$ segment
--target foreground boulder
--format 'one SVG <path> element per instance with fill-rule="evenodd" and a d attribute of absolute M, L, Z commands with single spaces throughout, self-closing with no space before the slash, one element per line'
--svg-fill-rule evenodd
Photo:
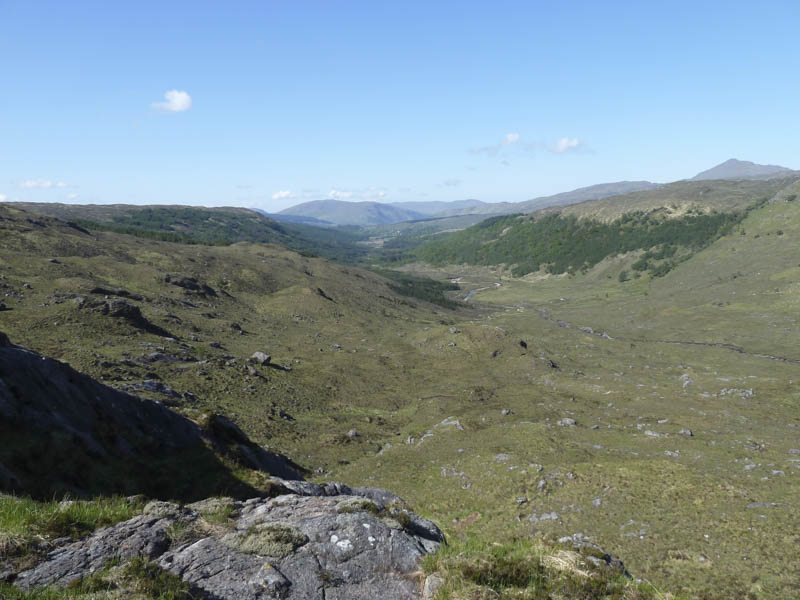
<path fill-rule="evenodd" d="M 208 599 L 225 600 L 281 598 L 285 599 L 354 600 L 366 599 L 400 600 L 421 598 L 422 584 L 419 574 L 419 562 L 422 556 L 437 549 L 444 539 L 438 527 L 407 510 L 395 495 L 381 490 L 350 488 L 340 484 L 323 486 L 301 482 L 275 482 L 297 491 L 268 499 L 256 498 L 241 502 L 224 499 L 210 499 L 183 507 L 165 502 L 150 502 L 142 516 L 97 531 L 88 538 L 52 551 L 44 562 L 15 576 L 13 583 L 24 590 L 40 586 L 66 586 L 109 565 L 141 557 L 188 582 L 199 595 Z M 228 516 L 221 524 L 219 514 Z"/>

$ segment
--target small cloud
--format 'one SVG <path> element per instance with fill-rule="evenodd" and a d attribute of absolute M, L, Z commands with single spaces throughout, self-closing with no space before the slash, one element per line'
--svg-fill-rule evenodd
<path fill-rule="evenodd" d="M 71 193 L 66 195 L 66 198 L 70 200 L 75 200 L 75 199 L 79 198 L 80 195 L 76 193 Z"/>
<path fill-rule="evenodd" d="M 50 180 L 39 179 L 35 180 L 24 180 L 17 182 L 17 186 L 21 189 L 41 189 L 64 188 L 68 187 L 66 183 L 62 182 L 54 182 Z"/>
<path fill-rule="evenodd" d="M 582 141 L 576 138 L 563 137 L 557 141 L 551 150 L 555 153 L 562 153 L 578 151 L 583 149 L 585 145 Z"/>
<path fill-rule="evenodd" d="M 192 98 L 186 91 L 170 90 L 164 94 L 165 102 L 156 102 L 151 104 L 151 107 L 155 110 L 166 112 L 182 112 L 188 110 L 192 107 Z"/>
<path fill-rule="evenodd" d="M 271 199 L 276 200 L 285 199 L 293 197 L 293 194 L 291 190 L 281 190 L 271 195 Z"/>
<path fill-rule="evenodd" d="M 356 195 L 365 200 L 382 202 L 386 198 L 388 189 L 378 186 L 371 186 L 363 190 L 356 190 Z"/>
<path fill-rule="evenodd" d="M 331 189 L 328 194 L 329 198 L 334 199 L 341 199 L 343 200 L 351 198 L 354 194 L 352 192 L 334 189 Z"/>
<path fill-rule="evenodd" d="M 4 202 L 7 200 L 8 196 L 4 194 L 0 194 L 0 202 Z"/>
<path fill-rule="evenodd" d="M 507 160 L 502 160 L 500 164 L 504 166 L 509 166 L 512 164 Z"/>
<path fill-rule="evenodd" d="M 496 156 L 504 147 L 517 143 L 521 138 L 520 134 L 516 133 L 507 133 L 501 141 L 495 144 L 476 148 L 469 149 L 468 152 L 475 154 L 485 154 L 492 157 Z"/>
<path fill-rule="evenodd" d="M 442 185 L 449 187 L 457 187 L 461 185 L 462 181 L 463 180 L 455 178 L 451 178 L 444 181 Z"/>

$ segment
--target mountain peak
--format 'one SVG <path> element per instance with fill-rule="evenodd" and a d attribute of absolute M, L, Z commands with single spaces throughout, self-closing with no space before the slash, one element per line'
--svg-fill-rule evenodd
<path fill-rule="evenodd" d="M 763 165 L 748 161 L 744 161 L 732 158 L 724 162 L 700 173 L 689 179 L 692 181 L 722 179 L 767 179 L 781 175 L 789 172 L 792 170 L 785 167 L 774 165 Z"/>

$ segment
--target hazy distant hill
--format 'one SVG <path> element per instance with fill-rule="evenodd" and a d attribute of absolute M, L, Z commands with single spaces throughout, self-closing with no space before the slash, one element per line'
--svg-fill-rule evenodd
<path fill-rule="evenodd" d="M 338 225 L 358 225 L 362 226 L 387 224 L 423 218 L 428 215 L 424 213 L 383 203 L 371 202 L 351 202 L 329 199 L 303 203 L 283 210 L 278 214 L 305 217 L 311 217 Z"/>
<path fill-rule="evenodd" d="M 464 211 L 464 214 L 473 214 L 490 205 L 485 202 L 474 199 L 465 199 L 467 200 L 447 201 L 431 201 L 393 202 L 388 205 L 409 210 L 428 215 L 437 215 L 450 214 L 454 211 Z"/>
<path fill-rule="evenodd" d="M 756 179 L 777 177 L 790 174 L 791 169 L 775 165 L 762 165 L 754 163 L 750 161 L 743 161 L 735 159 L 730 159 L 718 165 L 702 172 L 690 179 L 691 181 L 729 179 Z"/>
<path fill-rule="evenodd" d="M 478 208 L 467 210 L 452 210 L 441 214 L 438 216 L 451 216 L 467 214 L 478 214 L 495 215 L 504 214 L 527 213 L 543 208 L 553 206 L 561 206 L 635 192 L 659 188 L 661 184 L 645 181 L 622 181 L 620 182 L 602 183 L 549 196 L 538 197 L 533 199 L 516 203 L 485 203 Z"/>
<path fill-rule="evenodd" d="M 319 227 L 332 227 L 336 225 L 332 222 L 320 219 L 314 217 L 288 214 L 270 213 L 261 209 L 254 208 L 255 211 L 277 221 L 285 223 L 293 223 Z"/>

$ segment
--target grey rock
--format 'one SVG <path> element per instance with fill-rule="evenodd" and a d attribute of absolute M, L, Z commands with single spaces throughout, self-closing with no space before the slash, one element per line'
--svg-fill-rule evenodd
<path fill-rule="evenodd" d="M 800 455 L 800 449 L 789 449 L 788 453 L 791 455 Z"/>
<path fill-rule="evenodd" d="M 38 585 L 66 585 L 103 567 L 116 557 L 123 561 L 139 556 L 156 562 L 161 568 L 181 577 L 210 598 L 225 600 L 282 598 L 286 600 L 345 598 L 349 600 L 365 600 L 379 597 L 386 600 L 407 600 L 421 598 L 421 589 L 414 576 L 423 555 L 436 550 L 445 539 L 436 525 L 400 507 L 401 499 L 385 490 L 362 488 L 364 494 L 354 495 L 354 490 L 341 484 L 318 485 L 277 480 L 309 494 L 286 494 L 270 499 L 255 498 L 241 503 L 224 498 L 211 498 L 183 508 L 167 502 L 150 502 L 144 509 L 149 513 L 102 530 L 85 539 L 52 552 L 41 564 L 16 576 L 15 584 L 26 589 Z M 191 525 L 198 518 L 197 513 L 216 510 L 223 506 L 233 507 L 234 529 L 220 531 L 198 527 L 195 539 L 170 545 L 168 528 L 181 520 Z M 436 581 L 432 579 L 427 589 L 434 593 Z"/>
<path fill-rule="evenodd" d="M 536 513 L 533 513 L 529 519 L 533 523 L 538 523 L 543 521 L 554 520 L 558 520 L 559 516 L 557 512 L 551 512 L 549 513 L 545 513 L 538 517 Z"/>
<path fill-rule="evenodd" d="M 666 434 L 661 434 L 650 430 L 646 430 L 644 433 L 645 436 L 656 438 L 663 437 L 667 437 Z"/>
<path fill-rule="evenodd" d="M 281 598 L 288 590 L 290 583 L 273 565 L 255 555 L 234 552 L 226 545 L 214 538 L 205 538 L 164 554 L 157 563 L 160 567 L 190 582 L 214 598 Z"/>
<path fill-rule="evenodd" d="M 438 590 L 444 582 L 440 576 L 436 574 L 431 574 L 426 577 L 423 587 L 423 600 L 433 600 Z"/>
<path fill-rule="evenodd" d="M 131 390 L 144 391 L 161 394 L 173 398 L 181 398 L 181 394 L 180 394 L 162 382 L 155 380 L 146 380 L 140 383 L 130 385 Z"/>
<path fill-rule="evenodd" d="M 687 428 L 682 428 L 678 433 L 682 435 L 684 435 L 688 437 L 693 437 L 693 431 Z"/>
<path fill-rule="evenodd" d="M 112 527 L 104 528 L 97 531 L 87 539 L 70 544 L 49 554 L 46 560 L 32 569 L 20 573 L 14 581 L 15 585 L 26 589 L 34 586 L 49 585 L 64 586 L 101 568 L 114 559 L 128 560 L 137 557 L 141 557 L 150 560 L 157 558 L 169 548 L 168 528 L 173 522 L 169 519 L 148 515 L 142 515 Z"/>
<path fill-rule="evenodd" d="M 153 500 L 146 504 L 143 510 L 143 514 L 156 517 L 178 520 L 188 516 L 192 516 L 192 511 L 181 507 L 174 503 L 156 500 Z"/>
<path fill-rule="evenodd" d="M 234 499 L 229 497 L 215 497 L 213 498 L 209 498 L 199 501 L 193 503 L 187 504 L 185 508 L 196 512 L 200 514 L 214 513 L 225 509 L 234 508 L 240 504 L 234 501 Z"/>
<path fill-rule="evenodd" d="M 460 431 L 464 431 L 464 427 L 462 425 L 459 420 L 454 417 L 448 417 L 439 423 L 436 427 L 440 427 L 453 426 Z"/>
<path fill-rule="evenodd" d="M 263 352 L 257 351 L 250 357 L 250 361 L 257 364 L 264 365 L 269 365 L 271 362 L 271 356 Z"/>
<path fill-rule="evenodd" d="M 557 425 L 564 427 L 571 427 L 576 425 L 576 421 L 574 419 L 570 418 L 566 417 L 568 418 L 564 418 L 557 421 Z"/>
<path fill-rule="evenodd" d="M 504 409 L 500 411 L 500 414 L 504 416 L 509 416 L 513 414 L 513 412 L 509 409 Z"/>

